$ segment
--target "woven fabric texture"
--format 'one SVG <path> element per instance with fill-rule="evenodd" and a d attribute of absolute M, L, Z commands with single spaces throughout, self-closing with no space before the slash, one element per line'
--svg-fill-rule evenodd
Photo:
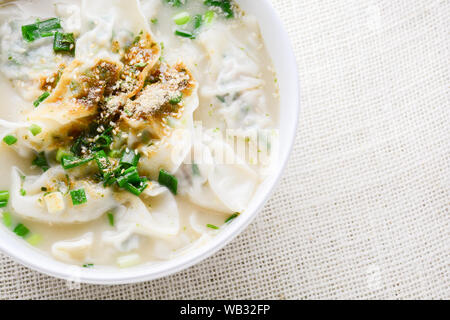
<path fill-rule="evenodd" d="M 252 225 L 224 249 L 205 261 L 185 271 L 166 278 L 141 284 L 116 286 L 81 285 L 81 289 L 70 289 L 64 281 L 45 276 L 21 266 L 0 254 L 0 298 L 5 299 L 242 299 L 366 299 L 387 298 L 450 299 L 450 227 L 449 223 L 450 193 L 450 0 L 272 0 L 290 35 L 298 61 L 302 95 L 302 111 L 296 144 L 285 175 L 276 192 Z"/>

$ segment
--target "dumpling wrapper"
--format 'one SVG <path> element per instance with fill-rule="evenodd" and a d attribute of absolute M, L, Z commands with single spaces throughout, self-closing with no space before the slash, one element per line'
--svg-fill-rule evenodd
<path fill-rule="evenodd" d="M 54 243 L 51 248 L 52 255 L 59 260 L 64 261 L 62 262 L 72 263 L 85 260 L 88 255 L 90 250 L 92 247 L 94 239 L 94 235 L 91 231 L 76 239 L 60 241 Z"/>
<path fill-rule="evenodd" d="M 10 197 L 10 202 L 12 207 L 17 215 L 22 217 L 50 224 L 63 224 L 84 223 L 95 220 L 109 210 L 113 209 L 117 204 L 113 197 L 112 192 L 109 188 L 105 188 L 100 184 L 96 185 L 89 182 L 78 182 L 74 190 L 83 187 L 88 201 L 84 204 L 73 206 L 70 194 L 64 194 L 64 210 L 57 213 L 50 213 L 46 205 L 44 198 L 45 192 L 40 189 L 43 187 L 56 188 L 54 181 L 64 181 L 66 173 L 60 166 L 50 169 L 40 176 L 27 176 L 23 185 L 20 171 L 15 166 L 12 170 L 12 183 Z M 22 196 L 20 192 L 22 188 L 26 191 L 26 195 Z"/>
<path fill-rule="evenodd" d="M 200 176 L 192 176 L 193 180 L 191 186 L 186 188 L 186 192 L 191 202 L 205 208 L 225 213 L 243 212 L 252 198 L 259 180 L 258 176 L 244 161 L 237 157 L 232 148 L 226 143 L 218 139 L 212 139 L 207 146 L 197 146 L 199 152 L 194 152 L 194 163 L 197 165 L 200 172 Z"/>
<path fill-rule="evenodd" d="M 155 184 L 149 186 L 141 196 L 141 198 L 125 193 L 119 194 L 117 199 L 124 204 L 116 211 L 115 220 L 116 231 L 105 231 L 102 236 L 102 242 L 110 244 L 123 251 L 126 244 L 132 236 L 137 235 L 154 238 L 165 239 L 176 236 L 180 229 L 180 218 L 177 203 L 174 197 L 168 189 Z"/>

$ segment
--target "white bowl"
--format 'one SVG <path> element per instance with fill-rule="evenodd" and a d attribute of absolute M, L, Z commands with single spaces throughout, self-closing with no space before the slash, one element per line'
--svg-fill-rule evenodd
<path fill-rule="evenodd" d="M 189 254 L 169 261 L 142 265 L 127 269 L 107 268 L 91 269 L 72 266 L 57 261 L 30 246 L 20 238 L 12 236 L 11 233 L 0 230 L 0 250 L 8 255 L 18 262 L 37 271 L 59 278 L 86 283 L 99 284 L 121 284 L 141 282 L 156 279 L 176 273 L 193 265 L 212 255 L 222 248 L 246 228 L 262 208 L 277 184 L 285 167 L 295 139 L 299 112 L 299 86 L 297 66 L 290 42 L 280 20 L 271 5 L 269 0 L 237 0 L 243 10 L 257 17 L 261 27 L 262 34 L 276 70 L 280 89 L 280 123 L 283 125 L 279 127 L 280 145 L 277 171 L 262 184 L 251 202 L 247 211 L 222 231 L 209 243 L 193 251 Z"/>

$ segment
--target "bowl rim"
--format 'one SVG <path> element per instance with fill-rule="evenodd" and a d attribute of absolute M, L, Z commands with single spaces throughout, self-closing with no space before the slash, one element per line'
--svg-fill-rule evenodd
<path fill-rule="evenodd" d="M 288 63 L 292 66 L 292 70 L 286 77 L 295 84 L 295 88 L 296 94 L 292 97 L 293 117 L 295 120 L 293 131 L 288 135 L 289 141 L 283 142 L 287 150 L 284 154 L 283 158 L 278 160 L 282 163 L 278 172 L 268 179 L 271 179 L 270 186 L 261 200 L 253 211 L 248 211 L 227 228 L 214 237 L 212 245 L 204 244 L 201 249 L 196 250 L 192 254 L 177 258 L 175 263 L 158 271 L 149 268 L 144 272 L 137 273 L 133 272 L 124 273 L 125 269 L 113 272 L 105 272 L 100 276 L 100 271 L 92 272 L 88 269 L 81 270 L 75 279 L 73 276 L 71 267 L 81 269 L 80 267 L 76 267 L 55 261 L 57 265 L 61 265 L 61 267 L 46 267 L 39 263 L 38 259 L 28 257 L 22 252 L 17 252 L 5 245 L 0 240 L 0 251 L 17 262 L 31 269 L 55 278 L 89 284 L 114 285 L 139 283 L 158 279 L 169 276 L 189 268 L 212 256 L 227 245 L 246 229 L 261 211 L 279 184 L 284 173 L 289 159 L 293 149 L 297 133 L 300 113 L 300 85 L 298 71 L 298 66 L 293 49 L 292 44 L 280 18 L 269 0 L 260 1 L 261 5 L 266 6 L 270 13 L 273 24 L 276 24 L 278 30 L 277 35 L 282 43 L 286 52 Z M 247 0 L 238 0 L 239 3 Z M 133 267 L 127 270 L 135 270 Z M 37 252 L 39 250 L 31 249 Z"/>

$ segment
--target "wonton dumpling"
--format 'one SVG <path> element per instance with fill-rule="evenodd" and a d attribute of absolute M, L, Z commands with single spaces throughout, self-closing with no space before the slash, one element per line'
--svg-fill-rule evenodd
<path fill-rule="evenodd" d="M 257 174 L 242 160 L 238 158 L 230 146 L 224 142 L 218 139 L 212 139 L 210 143 L 206 146 L 201 147 L 200 152 L 194 152 L 194 162 L 198 167 L 200 176 L 193 174 L 191 185 L 186 188 L 190 201 L 202 207 L 225 213 L 240 212 L 244 211 L 254 193 L 259 180 Z M 212 165 L 208 162 L 212 161 Z"/>
<path fill-rule="evenodd" d="M 260 67 L 262 63 L 253 53 L 261 49 L 257 41 L 251 41 L 259 32 L 257 23 L 251 18 L 243 18 L 244 24 L 254 30 L 254 34 L 244 43 L 232 34 L 232 26 L 221 25 L 213 26 L 199 36 L 199 41 L 207 53 L 211 62 L 209 66 L 210 85 L 203 86 L 200 95 L 206 98 L 220 97 L 223 107 L 217 111 L 223 118 L 229 129 L 248 128 L 248 127 L 263 128 L 271 124 L 267 116 L 268 110 L 264 89 L 265 83 Z"/>
<path fill-rule="evenodd" d="M 167 188 L 158 186 L 154 184 L 148 187 L 141 196 L 141 198 L 125 193 L 118 195 L 118 201 L 127 205 L 116 211 L 115 220 L 116 231 L 104 231 L 102 238 L 103 241 L 123 250 L 125 242 L 129 241 L 130 237 L 137 235 L 166 239 L 176 235 L 179 231 L 180 225 L 178 207 L 175 198 Z"/>
<path fill-rule="evenodd" d="M 149 26 L 141 10 L 140 4 L 138 0 L 82 0 L 81 12 L 82 30 L 85 34 L 78 41 L 78 45 L 77 58 L 81 59 L 94 54 L 111 55 L 111 41 L 114 35 L 122 46 L 126 45 L 126 42 L 138 35 L 141 31 L 150 32 Z"/>
<path fill-rule="evenodd" d="M 171 119 L 171 128 L 168 129 L 168 136 L 163 138 L 160 143 L 155 146 L 146 147 L 142 149 L 143 153 L 149 155 L 141 159 L 140 166 L 146 172 L 153 178 L 157 178 L 156 174 L 158 173 L 160 169 L 164 169 L 169 172 L 174 173 L 179 167 L 188 154 L 192 144 L 193 120 L 193 113 L 199 104 L 196 89 L 193 94 L 184 100 L 184 108 L 182 116 L 180 119 Z"/>
<path fill-rule="evenodd" d="M 51 248 L 51 251 L 54 257 L 60 260 L 68 263 L 85 260 L 89 253 L 89 251 L 93 245 L 94 235 L 92 232 L 90 232 L 77 239 L 61 241 L 54 243 Z"/>
<path fill-rule="evenodd" d="M 154 70 L 158 79 L 155 83 L 150 84 L 144 88 L 134 101 L 129 101 L 125 107 L 132 115 L 122 114 L 122 122 L 120 126 L 122 130 L 127 132 L 129 136 L 129 147 L 137 149 L 142 155 L 139 166 L 142 171 L 152 179 L 156 179 L 161 168 L 174 174 L 187 155 L 192 145 L 193 126 L 193 114 L 199 104 L 197 91 L 198 85 L 189 71 L 184 64 L 180 63 L 172 67 L 165 64 L 160 64 L 158 69 Z M 150 143 L 143 144 L 133 147 L 135 143 L 144 132 L 148 135 Z"/>
<path fill-rule="evenodd" d="M 59 223 L 64 224 L 89 222 L 98 218 L 109 210 L 114 208 L 117 204 L 113 198 L 111 190 L 103 188 L 102 184 L 96 185 L 86 181 L 74 183 L 67 180 L 66 173 L 60 166 L 50 169 L 40 176 L 35 177 L 31 176 L 26 177 L 24 183 L 18 168 L 13 168 L 12 173 L 12 185 L 10 197 L 10 202 L 13 209 L 19 216 L 35 220 L 46 223 Z M 85 189 L 86 196 L 88 201 L 84 204 L 76 206 L 72 204 L 71 196 L 67 193 L 69 185 L 74 190 L 81 188 Z M 62 196 L 46 199 L 48 192 L 53 193 L 60 193 Z M 22 188 L 26 191 L 26 195 L 22 196 L 20 192 Z M 54 210 L 54 207 L 62 207 L 62 210 Z M 47 192 L 40 189 L 46 187 Z"/>

